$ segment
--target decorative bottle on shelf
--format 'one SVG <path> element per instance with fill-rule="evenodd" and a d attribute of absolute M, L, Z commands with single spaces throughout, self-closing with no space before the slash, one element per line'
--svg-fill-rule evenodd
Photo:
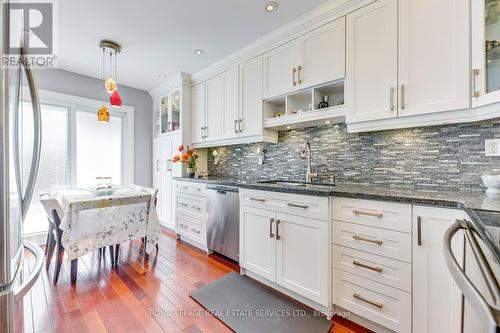
<path fill-rule="evenodd" d="M 318 109 L 328 108 L 329 106 L 329 96 L 323 96 L 323 101 L 321 101 L 318 105 Z"/>

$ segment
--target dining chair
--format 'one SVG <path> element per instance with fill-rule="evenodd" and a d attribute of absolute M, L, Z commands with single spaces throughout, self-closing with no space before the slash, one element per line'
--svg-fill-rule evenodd
<path fill-rule="evenodd" d="M 54 251 L 57 244 L 56 259 L 56 265 L 54 271 L 53 284 L 57 285 L 64 256 L 65 251 L 61 241 L 63 231 L 59 228 L 62 218 L 62 208 L 57 200 L 53 198 L 47 193 L 41 193 L 39 200 L 45 210 L 49 224 L 45 250 L 46 259 L 45 266 L 47 271 L 49 270 Z M 71 280 L 73 284 L 76 283 L 77 267 L 77 259 L 71 260 Z M 110 252 L 111 260 L 114 260 L 113 246 L 110 246 Z M 103 248 L 99 248 L 100 256 L 104 253 Z"/>
<path fill-rule="evenodd" d="M 154 207 L 156 207 L 157 203 L 157 199 L 158 189 L 150 188 L 134 184 L 131 184 L 129 187 L 134 190 L 138 192 L 147 193 L 151 195 L 151 202 L 154 203 Z M 120 248 L 120 244 L 116 244 L 115 249 L 115 261 L 114 259 L 115 265 L 118 265 L 119 253 Z M 141 238 L 142 245 L 144 246 L 144 253 L 147 242 L 147 237 L 142 237 L 144 238 Z M 156 247 L 157 253 L 159 250 L 159 246 L 157 242 Z M 151 204 L 149 207 L 148 216 L 151 210 Z M 146 259 L 147 258 L 148 254 L 145 254 Z"/>

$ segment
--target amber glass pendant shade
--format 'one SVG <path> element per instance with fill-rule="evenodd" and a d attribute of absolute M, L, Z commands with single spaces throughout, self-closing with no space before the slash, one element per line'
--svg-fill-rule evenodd
<path fill-rule="evenodd" d="M 105 88 L 107 93 L 111 94 L 117 91 L 117 85 L 115 80 L 111 77 L 109 77 L 105 82 Z"/>
<path fill-rule="evenodd" d="M 118 91 L 114 91 L 110 97 L 110 103 L 112 107 L 117 108 L 121 107 L 122 103 L 122 100 L 120 95 L 119 95 Z"/>
<path fill-rule="evenodd" d="M 98 121 L 102 123 L 108 123 L 110 118 L 110 114 L 108 108 L 105 106 L 101 106 L 98 110 L 97 115 Z"/>

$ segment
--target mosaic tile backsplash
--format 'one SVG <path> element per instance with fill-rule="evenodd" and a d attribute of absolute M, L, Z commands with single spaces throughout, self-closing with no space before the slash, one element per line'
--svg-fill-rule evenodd
<path fill-rule="evenodd" d="M 209 149 L 208 171 L 211 176 L 224 177 L 244 181 L 267 180 L 271 179 L 304 180 L 306 173 L 306 160 L 300 158 L 305 140 L 311 141 L 312 171 L 318 171 L 319 180 L 328 181 L 335 175 L 338 183 L 358 183 L 378 185 L 426 187 L 430 189 L 457 190 L 484 189 L 480 176 L 484 174 L 500 174 L 500 157 L 486 157 L 484 153 L 484 139 L 500 138 L 500 119 L 475 123 L 428 127 L 351 134 L 347 133 L 345 124 L 333 125 L 280 132 L 278 144 L 262 143 L 228 146 Z M 259 147 L 266 150 L 264 165 L 257 165 Z M 214 149 L 218 150 L 219 162 L 216 166 L 212 154 Z"/>

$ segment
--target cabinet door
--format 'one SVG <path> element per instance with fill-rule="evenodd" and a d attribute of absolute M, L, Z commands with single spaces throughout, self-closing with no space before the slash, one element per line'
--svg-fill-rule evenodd
<path fill-rule="evenodd" d="M 469 108 L 470 103 L 469 86 L 469 0 L 442 0 L 437 2 L 433 0 L 399 0 L 399 116 L 413 115 Z"/>
<path fill-rule="evenodd" d="M 418 319 L 413 321 L 413 332 L 444 333 L 460 332 L 461 326 L 461 293 L 454 281 L 445 263 L 443 248 L 443 240 L 446 230 L 458 219 L 464 218 L 464 212 L 459 210 L 414 206 L 413 213 L 413 318 Z M 463 261 L 463 247 L 464 243 L 463 234 L 457 233 L 452 242 L 452 249 L 459 263 Z"/>
<path fill-rule="evenodd" d="M 261 135 L 263 131 L 263 109 L 262 86 L 262 56 L 259 56 L 240 65 L 240 131 L 239 136 L 242 137 L 256 135 Z"/>
<path fill-rule="evenodd" d="M 153 187 L 160 191 L 162 186 L 161 183 L 162 177 L 162 159 L 161 155 L 162 147 L 161 148 L 162 138 L 155 138 L 153 141 Z M 157 209 L 158 216 L 162 215 L 161 209 L 162 205 L 158 204 Z M 162 193 L 158 192 L 158 197 L 157 202 L 160 203 L 161 201 L 161 197 Z"/>
<path fill-rule="evenodd" d="M 319 84 L 344 78 L 345 76 L 345 18 L 343 17 L 310 32 L 302 36 L 298 39 L 298 64 L 301 68 L 298 68 L 298 80 L 300 88 L 310 87 Z"/>
<path fill-rule="evenodd" d="M 264 77 L 264 99 L 266 99 L 291 92 L 297 89 L 297 40 L 293 40 L 270 51 L 263 55 Z"/>
<path fill-rule="evenodd" d="M 205 141 L 211 141 L 223 139 L 223 97 L 222 76 L 219 75 L 205 82 L 205 94 L 206 116 L 206 122 Z"/>
<path fill-rule="evenodd" d="M 205 113 L 205 83 L 201 83 L 192 87 L 192 144 L 204 142 Z"/>
<path fill-rule="evenodd" d="M 159 212 L 159 218 L 162 224 L 170 227 L 171 219 L 171 195 L 172 197 L 171 188 L 171 168 L 172 152 L 171 141 L 170 137 L 162 137 L 160 145 L 160 164 L 161 168 L 160 175 L 161 180 L 160 183 L 161 185 L 158 189 L 158 202 L 160 207 Z"/>
<path fill-rule="evenodd" d="M 238 86 L 239 80 L 238 66 L 236 65 L 221 75 L 223 91 L 223 121 L 224 125 L 223 132 L 224 139 L 237 137 L 239 132 L 238 130 L 239 114 L 239 90 Z"/>
<path fill-rule="evenodd" d="M 275 282 L 276 256 L 275 225 L 275 212 L 242 206 L 240 210 L 240 266 L 271 281 Z"/>
<path fill-rule="evenodd" d="M 347 122 L 357 122 L 396 117 L 397 111 L 397 0 L 379 0 L 346 16 L 346 90 Z"/>
<path fill-rule="evenodd" d="M 175 208 L 177 207 L 176 200 L 176 192 L 173 177 L 182 177 L 185 165 L 179 162 L 175 163 L 171 163 L 171 172 L 165 176 L 169 178 L 166 191 L 169 191 L 170 195 L 170 203 L 167 205 L 170 207 L 168 225 L 169 227 L 174 228 L 176 227 Z M 183 143 L 182 140 L 182 134 L 170 136 L 171 144 L 171 154 L 169 158 L 170 160 L 177 154 L 179 154 L 178 149 Z"/>
<path fill-rule="evenodd" d="M 277 241 L 276 260 L 276 282 L 280 285 L 314 301 L 324 306 L 328 306 L 329 300 L 328 284 L 329 268 L 329 259 L 328 222 L 305 218 L 292 215 L 278 213 L 276 223 L 277 223 L 276 232 Z"/>
<path fill-rule="evenodd" d="M 499 1 L 493 0 L 471 0 L 471 14 L 472 22 L 471 26 L 472 38 L 472 80 L 473 85 L 472 94 L 473 98 L 472 102 L 475 107 L 493 103 L 500 102 L 500 23 L 498 11 Z"/>

